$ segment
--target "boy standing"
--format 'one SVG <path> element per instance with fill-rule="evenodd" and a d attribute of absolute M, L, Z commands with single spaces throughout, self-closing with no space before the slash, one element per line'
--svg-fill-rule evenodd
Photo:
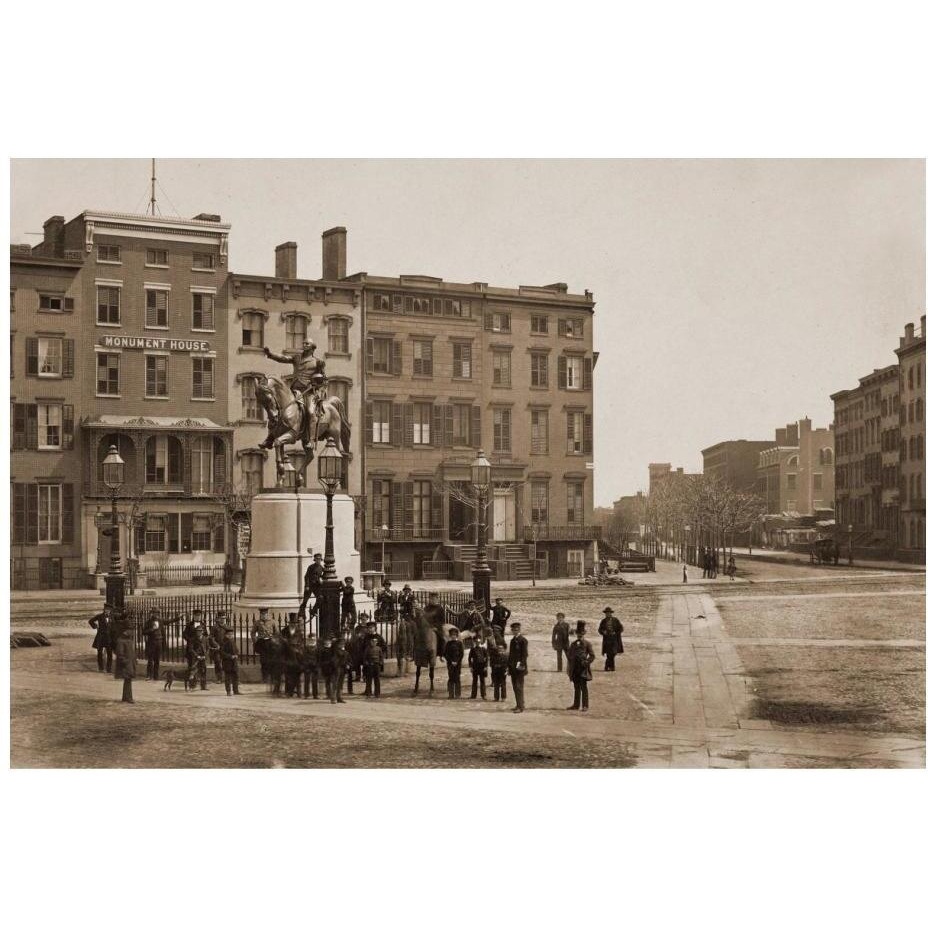
<path fill-rule="evenodd" d="M 314 634 L 310 632 L 307 637 L 303 657 L 303 698 L 309 698 L 311 689 L 313 699 L 318 699 L 319 655 L 316 639 Z"/>
<path fill-rule="evenodd" d="M 227 696 L 240 695 L 239 686 L 239 653 L 233 630 L 226 626 L 220 647 L 221 655 L 221 668 L 224 679 Z"/>
<path fill-rule="evenodd" d="M 511 616 L 511 612 L 503 603 L 501 598 L 497 597 L 491 611 L 492 615 L 491 624 L 499 628 L 505 637 L 506 626 L 508 621 Z"/>
<path fill-rule="evenodd" d="M 557 672 L 563 671 L 563 658 L 570 646 L 570 629 L 563 612 L 556 613 L 556 622 L 552 631 L 552 648 L 556 651 L 557 659 Z M 568 661 L 567 671 L 570 673 L 570 666 Z"/>
<path fill-rule="evenodd" d="M 342 586 L 341 615 L 343 625 L 346 625 L 348 629 L 353 629 L 357 621 L 357 612 L 354 600 L 355 589 L 353 586 L 353 578 L 349 576 L 344 578 Z"/>
<path fill-rule="evenodd" d="M 478 634 L 469 653 L 468 660 L 472 675 L 471 699 L 477 699 L 478 681 L 481 699 L 486 700 L 486 682 L 488 659 L 488 651 L 482 635 Z"/>
<path fill-rule="evenodd" d="M 368 623 L 369 632 L 366 637 L 364 646 L 363 659 L 365 682 L 365 697 L 369 698 L 372 694 L 372 683 L 374 698 L 380 698 L 380 676 L 383 664 L 385 651 L 383 639 L 376 631 L 375 623 Z"/>
<path fill-rule="evenodd" d="M 527 673 L 528 645 L 527 640 L 521 633 L 521 624 L 516 622 L 511 625 L 513 636 L 510 643 L 508 664 L 509 674 L 511 678 L 516 705 L 512 711 L 516 713 L 523 713 L 525 708 L 524 699 L 524 680 Z"/>
<path fill-rule="evenodd" d="M 460 698 L 461 687 L 460 678 L 464 652 L 463 644 L 459 639 L 459 633 L 457 628 L 453 627 L 450 630 L 450 638 L 446 644 L 444 657 L 448 670 L 448 690 L 450 699 Z"/>
<path fill-rule="evenodd" d="M 494 701 L 507 700 L 506 678 L 508 663 L 508 651 L 505 643 L 498 643 L 490 653 L 491 671 L 491 681 L 493 685 Z"/>

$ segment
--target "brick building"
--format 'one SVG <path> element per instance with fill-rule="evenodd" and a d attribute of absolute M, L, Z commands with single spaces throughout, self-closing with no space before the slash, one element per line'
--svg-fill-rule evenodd
<path fill-rule="evenodd" d="M 703 450 L 703 473 L 707 476 L 713 476 L 725 481 L 736 490 L 744 492 L 759 492 L 757 471 L 760 452 L 775 445 L 772 441 L 741 440 L 723 441 Z"/>
<path fill-rule="evenodd" d="M 775 442 L 760 451 L 756 473 L 757 492 L 766 502 L 766 513 L 771 516 L 786 513 L 794 515 L 813 515 L 816 511 L 829 510 L 834 507 L 834 434 L 831 428 L 813 428 L 810 419 L 805 418 L 775 430 Z"/>
<path fill-rule="evenodd" d="M 42 585 L 71 584 L 65 570 L 95 572 L 98 563 L 108 566 L 108 541 L 99 530 L 108 524 L 110 493 L 102 481 L 102 461 L 111 445 L 116 445 L 126 463 L 125 483 L 119 495 L 121 552 L 139 556 L 142 566 L 222 563 L 227 543 L 223 497 L 232 450 L 232 431 L 227 424 L 226 262 L 229 228 L 217 216 L 202 214 L 190 220 L 87 210 L 68 222 L 54 216 L 45 225 L 45 239 L 26 256 L 12 255 L 14 302 L 25 309 L 39 303 L 33 318 L 14 334 L 14 351 L 20 340 L 25 350 L 25 378 L 50 379 L 42 370 L 55 367 L 57 350 L 48 339 L 62 341 L 62 378 L 72 380 L 52 398 L 25 388 L 21 397 L 38 403 L 38 438 L 30 423 L 31 411 L 14 408 L 14 422 L 24 422 L 23 458 L 13 455 L 14 472 L 30 473 L 41 483 L 60 471 L 63 451 L 72 452 L 67 472 L 75 478 L 72 544 L 62 549 L 62 578 Z M 60 277 L 67 265 L 71 276 L 63 307 L 50 327 L 44 296 L 19 269 L 26 262 L 55 262 Z M 14 503 L 24 514 L 13 537 L 34 538 L 32 492 L 14 489 Z M 42 411 L 42 401 L 61 405 L 62 452 L 43 445 L 60 414 Z M 41 524 L 44 509 L 39 499 L 38 519 Z"/>
<path fill-rule="evenodd" d="M 899 361 L 899 509 L 901 547 L 924 560 L 925 536 L 925 315 L 920 318 L 920 328 L 916 331 L 914 324 L 908 324 L 895 352 Z"/>
<path fill-rule="evenodd" d="M 890 546 L 894 549 L 900 546 L 899 498 L 900 494 L 900 408 L 899 379 L 898 375 L 883 378 L 880 388 L 880 435 L 881 457 L 881 508 L 879 524 Z"/>

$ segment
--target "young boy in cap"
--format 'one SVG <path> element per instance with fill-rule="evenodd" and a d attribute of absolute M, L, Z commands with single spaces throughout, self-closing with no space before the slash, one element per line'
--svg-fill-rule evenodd
<path fill-rule="evenodd" d="M 335 686 L 337 678 L 337 664 L 331 638 L 325 638 L 320 641 L 318 652 L 318 665 L 324 681 L 326 698 L 330 699 L 331 702 L 335 703 Z"/>
<path fill-rule="evenodd" d="M 585 638 L 586 627 L 584 621 L 578 621 L 576 628 L 576 639 L 570 646 L 568 653 L 568 664 L 570 675 L 574 688 L 574 697 L 573 704 L 567 709 L 574 710 L 580 709 L 584 712 L 588 711 L 589 703 L 588 683 L 592 678 L 592 665 L 595 659 L 595 653 L 592 646 Z"/>
<path fill-rule="evenodd" d="M 319 652 L 315 635 L 309 632 L 303 654 L 303 698 L 309 698 L 311 690 L 313 700 L 318 698 L 319 660 Z"/>
<path fill-rule="evenodd" d="M 239 686 L 239 652 L 232 628 L 227 626 L 223 626 L 224 630 L 223 637 L 220 645 L 222 670 L 227 696 L 240 695 Z"/>
<path fill-rule="evenodd" d="M 459 639 L 459 630 L 453 626 L 450 630 L 450 638 L 445 646 L 445 660 L 448 671 L 448 691 L 450 700 L 460 698 L 461 689 L 460 678 L 464 652 L 463 644 Z"/>
<path fill-rule="evenodd" d="M 608 672 L 615 672 L 615 656 L 624 652 L 621 635 L 624 630 L 621 622 L 614 614 L 614 610 L 610 607 L 606 607 L 603 611 L 605 617 L 600 623 L 598 631 L 602 638 L 602 653 L 605 658 L 604 670 Z"/>
<path fill-rule="evenodd" d="M 570 627 L 563 612 L 556 613 L 556 622 L 552 631 L 552 647 L 555 651 L 557 656 L 557 672 L 563 671 L 563 657 L 570 646 Z M 570 673 L 570 666 L 568 661 L 567 671 Z"/>
<path fill-rule="evenodd" d="M 412 616 L 415 604 L 415 597 L 409 584 L 405 584 L 398 598 L 399 614 L 402 620 Z"/>
<path fill-rule="evenodd" d="M 482 633 L 478 633 L 468 655 L 468 661 L 472 676 L 471 699 L 477 699 L 478 682 L 482 700 L 486 700 L 486 683 L 488 660 L 488 651 L 483 638 Z"/>
<path fill-rule="evenodd" d="M 496 597 L 491 610 L 492 614 L 491 624 L 497 627 L 505 634 L 507 623 L 511 616 L 511 612 L 503 603 L 502 598 Z"/>
<path fill-rule="evenodd" d="M 508 664 L 509 675 L 512 681 L 512 687 L 516 703 L 512 711 L 518 713 L 523 713 L 525 708 L 524 699 L 524 680 L 527 673 L 528 647 L 527 639 L 521 633 L 521 624 L 515 621 L 511 626 L 513 636 L 510 642 Z"/>
<path fill-rule="evenodd" d="M 383 666 L 385 654 L 385 641 L 377 632 L 375 622 L 367 622 L 368 630 L 364 645 L 363 660 L 365 683 L 365 697 L 371 697 L 380 698 L 380 676 Z"/>
<path fill-rule="evenodd" d="M 382 620 L 388 620 L 395 619 L 396 613 L 397 594 L 392 589 L 391 581 L 385 579 L 382 588 L 377 597 L 377 605 L 379 616 Z"/>
<path fill-rule="evenodd" d="M 341 612 L 342 622 L 349 629 L 354 628 L 357 622 L 357 610 L 354 600 L 355 590 L 352 577 L 346 575 L 341 587 Z"/>
<path fill-rule="evenodd" d="M 161 626 L 159 609 L 152 609 L 143 629 L 146 641 L 146 679 L 157 681 L 160 677 L 160 661 L 163 639 L 162 640 L 163 630 Z"/>
<path fill-rule="evenodd" d="M 507 695 L 506 679 L 508 664 L 508 650 L 504 642 L 496 642 L 494 647 L 490 652 L 491 680 L 493 687 L 494 701 L 507 700 Z"/>

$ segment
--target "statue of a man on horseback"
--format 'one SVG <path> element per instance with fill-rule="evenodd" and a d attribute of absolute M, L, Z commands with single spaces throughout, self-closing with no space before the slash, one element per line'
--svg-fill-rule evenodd
<path fill-rule="evenodd" d="M 316 442 L 332 437 L 339 451 L 346 456 L 350 451 L 351 425 L 339 396 L 328 398 L 326 390 L 327 380 L 324 360 L 314 357 L 315 344 L 310 340 L 306 340 L 299 355 L 277 355 L 265 347 L 264 352 L 268 358 L 292 366 L 293 374 L 289 387 L 280 379 L 272 377 L 256 386 L 256 396 L 268 418 L 268 435 L 259 447 L 275 450 L 278 478 L 284 474 L 286 447 L 300 441 L 306 453 L 300 482 L 313 456 Z"/>

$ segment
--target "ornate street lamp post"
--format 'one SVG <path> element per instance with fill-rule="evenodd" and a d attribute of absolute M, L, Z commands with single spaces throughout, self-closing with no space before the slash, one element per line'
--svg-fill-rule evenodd
<path fill-rule="evenodd" d="M 112 504 L 111 517 L 111 556 L 110 571 L 105 578 L 105 598 L 106 604 L 120 610 L 124 607 L 126 579 L 121 566 L 118 519 L 116 500 L 118 493 L 124 482 L 125 470 L 125 463 L 119 454 L 116 446 L 112 445 L 103 462 L 103 481 L 111 493 Z"/>
<path fill-rule="evenodd" d="M 319 640 L 334 636 L 339 630 L 339 615 L 340 583 L 336 570 L 334 551 L 334 526 L 332 509 L 333 497 L 341 483 L 343 458 L 331 437 L 327 439 L 325 447 L 318 457 L 318 478 L 326 496 L 325 550 L 323 564 L 323 575 L 318 600 L 319 604 L 318 635 Z"/>
<path fill-rule="evenodd" d="M 471 477 L 476 496 L 477 524 L 477 554 L 472 570 L 473 598 L 478 607 L 482 606 L 486 617 L 490 615 L 490 587 L 491 571 L 487 558 L 486 536 L 487 528 L 484 518 L 485 510 L 484 498 L 490 487 L 491 465 L 481 449 L 471 466 Z"/>

